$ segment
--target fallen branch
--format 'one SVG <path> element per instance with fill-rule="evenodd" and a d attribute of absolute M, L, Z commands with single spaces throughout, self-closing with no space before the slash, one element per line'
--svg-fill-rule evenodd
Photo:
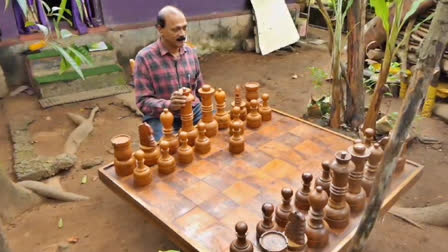
<path fill-rule="evenodd" d="M 69 202 L 70 201 L 79 201 L 86 200 L 90 199 L 88 197 L 73 193 L 69 192 L 66 192 L 53 186 L 51 186 L 41 182 L 28 180 L 30 181 L 23 181 L 16 183 L 19 185 L 32 191 L 37 194 L 46 198 Z"/>
<path fill-rule="evenodd" d="M 444 203 L 420 208 L 411 208 L 393 207 L 388 211 L 392 214 L 396 216 L 404 219 L 405 218 L 410 222 L 412 221 L 414 225 L 419 225 L 415 223 L 421 223 L 438 226 L 448 226 L 448 202 Z"/>
<path fill-rule="evenodd" d="M 86 119 L 81 116 L 72 113 L 68 113 L 68 115 L 72 121 L 76 123 L 78 126 L 69 136 L 65 143 L 64 148 L 64 152 L 75 155 L 81 143 L 93 130 L 93 120 L 96 113 L 100 108 L 96 107 L 92 109 L 92 110 L 88 119 Z"/>
<path fill-rule="evenodd" d="M 423 230 L 424 229 L 422 225 L 419 224 L 411 219 L 409 219 L 409 218 L 398 213 L 392 212 L 393 209 L 392 209 L 388 212 L 390 213 L 398 218 L 399 218 L 417 227 L 418 228 Z"/>

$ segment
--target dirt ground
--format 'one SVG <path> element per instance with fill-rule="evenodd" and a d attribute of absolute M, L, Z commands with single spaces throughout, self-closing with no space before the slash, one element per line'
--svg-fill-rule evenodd
<path fill-rule="evenodd" d="M 79 161 L 75 167 L 61 175 L 61 183 L 65 190 L 89 196 L 91 200 L 74 203 L 61 203 L 50 201 L 17 217 L 12 223 L 6 226 L 6 234 L 13 252 L 45 251 L 53 252 L 57 244 L 71 237 L 79 237 L 79 242 L 70 246 L 72 251 L 94 252 L 105 251 L 111 252 L 120 251 L 157 251 L 177 248 L 151 223 L 147 222 L 139 211 L 113 193 L 97 177 L 97 167 L 87 170 L 80 169 L 81 160 L 99 156 L 104 157 L 104 163 L 112 162 L 113 156 L 107 151 L 112 148 L 110 142 L 112 136 L 122 133 L 129 134 L 133 139 L 137 139 L 137 125 L 141 121 L 126 108 L 119 106 L 118 99 L 111 97 L 54 107 L 44 110 L 40 109 L 36 98 L 23 94 L 0 101 L 2 111 L 0 123 L 0 164 L 11 173 L 12 167 L 12 147 L 7 124 L 9 119 L 26 115 L 33 116 L 36 120 L 30 128 L 37 152 L 42 155 L 52 155 L 59 154 L 66 138 L 75 127 L 65 113 L 72 112 L 87 116 L 91 107 L 98 105 L 100 110 L 94 122 L 95 128 L 91 135 L 82 143 L 78 152 Z M 321 90 L 313 88 L 308 67 L 314 66 L 329 71 L 330 58 L 324 45 L 311 48 L 303 47 L 294 52 L 285 52 L 262 56 L 251 53 L 236 53 L 214 54 L 200 59 L 205 81 L 213 86 L 222 88 L 230 94 L 234 85 L 250 81 L 260 81 L 262 91 L 271 94 L 271 106 L 301 117 L 311 96 L 329 92 L 329 85 L 324 85 Z M 448 147 L 448 126 L 436 118 L 420 120 L 418 126 L 419 135 L 423 135 L 438 139 L 443 143 L 438 146 L 414 143 L 409 150 L 409 158 L 425 166 L 424 174 L 414 187 L 402 196 L 397 205 L 409 207 L 417 207 L 435 204 L 448 200 L 446 189 L 448 185 L 448 158 L 445 151 Z M 421 230 L 387 213 L 377 224 L 369 241 L 366 251 L 404 251 L 448 251 L 448 230 L 444 228 L 426 226 Z M 398 111 L 400 104 L 399 99 L 387 99 L 383 105 L 383 111 Z M 88 184 L 81 184 L 81 180 L 84 175 L 88 175 Z M 59 217 L 65 222 L 63 228 L 58 228 Z M 295 74 L 299 77 L 296 80 L 290 77 Z"/>

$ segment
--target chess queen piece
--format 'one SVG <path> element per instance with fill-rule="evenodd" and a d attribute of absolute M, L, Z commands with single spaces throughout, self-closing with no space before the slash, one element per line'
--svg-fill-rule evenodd
<path fill-rule="evenodd" d="M 299 211 L 290 214 L 288 217 L 289 222 L 287 224 L 285 230 L 285 234 L 288 240 L 288 251 L 296 251 L 305 252 L 307 249 L 307 239 L 305 231 L 306 231 L 306 220 L 304 215 Z"/>
<path fill-rule="evenodd" d="M 150 168 L 144 164 L 144 159 L 145 153 L 141 150 L 139 150 L 134 153 L 134 156 L 137 161 L 137 166 L 134 170 L 133 172 L 134 178 L 134 184 L 139 187 L 145 186 L 151 183 L 152 181 L 152 176 Z"/>
<path fill-rule="evenodd" d="M 309 208 L 309 202 L 308 198 L 309 196 L 311 183 L 313 179 L 313 175 L 310 173 L 303 173 L 302 176 L 302 187 L 298 190 L 296 191 L 295 198 L 295 205 L 297 210 L 301 211 L 306 214 L 308 212 Z"/>
<path fill-rule="evenodd" d="M 366 194 L 364 190 L 361 186 L 361 182 L 363 177 L 364 168 L 367 160 L 370 155 L 370 150 L 366 149 L 365 145 L 358 138 L 353 145 L 349 147 L 348 151 L 352 157 L 352 161 L 355 165 L 355 169 L 349 174 L 348 182 L 349 184 L 348 191 L 346 195 L 346 200 L 350 207 L 352 213 L 357 213 L 361 212 L 364 208 L 366 203 Z"/>
<path fill-rule="evenodd" d="M 110 139 L 114 149 L 114 165 L 116 174 L 121 177 L 127 176 L 132 174 L 136 166 L 136 161 L 133 155 L 133 152 L 131 146 L 131 137 L 124 134 L 120 134 Z"/>
<path fill-rule="evenodd" d="M 229 140 L 229 151 L 233 154 L 238 154 L 243 152 L 245 148 L 245 142 L 244 138 L 241 133 L 241 129 L 243 128 L 241 120 L 236 120 L 231 122 L 231 128 L 232 134 Z"/>
<path fill-rule="evenodd" d="M 219 89 L 215 92 L 215 100 L 217 104 L 217 113 L 215 114 L 215 118 L 218 124 L 218 128 L 221 129 L 225 129 L 229 128 L 230 124 L 230 116 L 229 112 L 225 111 L 226 105 L 226 94 L 221 88 L 217 88 Z"/>
<path fill-rule="evenodd" d="M 380 162 L 384 154 L 383 150 L 381 149 L 379 144 L 375 143 L 373 146 L 373 149 L 371 149 L 371 153 L 368 159 L 365 169 L 363 177 L 361 183 L 362 188 L 365 190 L 367 198 L 369 195 L 370 197 L 371 190 L 376 178 L 376 172 Z"/>
<path fill-rule="evenodd" d="M 157 164 L 158 159 L 160 156 L 160 152 L 159 147 L 158 147 L 153 135 L 153 130 L 151 126 L 146 123 L 139 124 L 140 149 L 144 152 L 144 164 L 149 167 L 154 165 Z"/>
<path fill-rule="evenodd" d="M 322 167 L 322 172 L 321 176 L 317 179 L 315 183 L 315 187 L 320 186 L 321 186 L 324 191 L 326 191 L 327 195 L 331 194 L 330 193 L 330 186 L 331 182 L 330 171 L 330 162 L 328 161 L 323 161 L 321 165 Z"/>
<path fill-rule="evenodd" d="M 273 229 L 274 228 L 274 224 L 272 218 L 274 211 L 274 206 L 270 203 L 264 203 L 262 206 L 263 220 L 262 220 L 257 224 L 256 231 L 256 236 L 257 240 L 259 239 L 261 235 L 268 231 Z"/>
<path fill-rule="evenodd" d="M 246 99 L 248 103 L 252 101 L 250 100 L 256 100 L 256 102 L 259 98 L 258 89 L 259 91 L 260 84 L 257 82 L 247 82 L 246 84 L 245 82 L 246 98 Z"/>
<path fill-rule="evenodd" d="M 196 141 L 194 148 L 196 152 L 200 154 L 204 154 L 208 153 L 211 149 L 211 144 L 210 140 L 206 135 L 206 127 L 205 123 L 201 122 L 200 121 L 197 127 L 199 132 L 199 135 Z"/>
<path fill-rule="evenodd" d="M 239 114 L 240 116 L 241 111 L 240 107 L 233 107 L 231 111 L 232 117 L 233 118 L 231 122 L 230 121 L 229 135 L 232 136 L 232 127 L 231 127 L 233 122 L 241 122 L 237 124 L 240 125 L 241 129 L 240 130 L 241 135 L 245 134 L 244 133 L 244 122 L 241 120 Z"/>
<path fill-rule="evenodd" d="M 169 143 L 166 141 L 161 141 L 160 143 L 161 155 L 158 160 L 158 165 L 159 173 L 162 174 L 169 174 L 175 171 L 176 163 L 174 157 L 169 154 Z"/>
<path fill-rule="evenodd" d="M 187 132 L 188 143 L 190 146 L 194 146 L 196 139 L 198 136 L 198 131 L 196 127 L 194 127 L 193 122 L 194 117 L 192 108 L 192 104 L 195 98 L 194 97 L 191 93 L 191 89 L 187 88 L 183 87 L 185 88 L 182 88 L 183 95 L 186 96 L 186 102 L 183 108 L 181 108 L 181 112 L 182 130 L 183 131 Z"/>
<path fill-rule="evenodd" d="M 291 205 L 291 201 L 293 194 L 293 190 L 290 188 L 283 188 L 281 192 L 282 198 L 282 204 L 276 207 L 275 214 L 275 220 L 277 224 L 278 230 L 279 231 L 283 231 L 286 226 L 288 222 L 288 217 L 292 211 L 293 209 Z"/>
<path fill-rule="evenodd" d="M 237 239 L 236 239 L 231 243 L 230 248 L 230 252 L 251 252 L 254 250 L 252 242 L 246 239 L 248 228 L 247 224 L 245 222 L 241 221 L 235 225 L 235 230 L 237 234 Z"/>
<path fill-rule="evenodd" d="M 255 129 L 260 127 L 262 122 L 262 117 L 258 111 L 258 106 L 259 106 L 258 102 L 254 99 L 250 101 L 250 112 L 247 116 L 246 120 L 247 126 L 248 128 Z"/>
<path fill-rule="evenodd" d="M 202 102 L 201 106 L 202 110 L 202 116 L 201 123 L 202 121 L 205 125 L 205 135 L 210 138 L 216 135 L 218 131 L 218 123 L 215 119 L 213 115 L 213 104 L 212 97 L 215 92 L 215 88 L 214 90 L 210 85 L 204 84 L 199 90 L 199 92 L 202 98 Z"/>
<path fill-rule="evenodd" d="M 166 107 L 161 114 L 160 116 L 160 120 L 163 126 L 163 135 L 160 141 L 167 141 L 169 145 L 170 154 L 175 154 L 179 146 L 179 143 L 177 138 L 174 134 L 174 129 L 173 127 L 174 117 L 173 115 Z"/>
<path fill-rule="evenodd" d="M 269 97 L 270 96 L 266 93 L 265 92 L 262 96 L 262 102 L 263 100 L 262 106 L 259 107 L 259 113 L 260 113 L 262 117 L 262 121 L 270 121 L 272 118 L 272 110 L 268 103 Z"/>
<path fill-rule="evenodd" d="M 193 149 L 192 147 L 188 145 L 188 142 L 187 133 L 183 131 L 182 130 L 179 134 L 179 138 L 180 146 L 177 152 L 178 156 L 178 159 L 179 163 L 188 164 L 192 162 L 193 160 L 194 155 L 193 154 Z"/>
<path fill-rule="evenodd" d="M 311 208 L 310 207 L 308 222 L 307 220 L 306 234 L 308 239 L 307 246 L 311 248 L 321 248 L 325 247 L 328 243 L 329 239 L 329 228 L 327 223 L 323 220 L 324 216 L 323 208 L 327 205 L 328 199 L 327 193 L 323 190 L 321 186 L 317 186 L 314 191 L 310 193 L 309 199 Z"/>
<path fill-rule="evenodd" d="M 350 208 L 345 198 L 348 186 L 348 179 L 349 173 L 354 170 L 354 165 L 351 161 L 351 155 L 344 151 L 340 151 L 335 154 L 336 160 L 331 163 L 330 168 L 332 172 L 333 176 L 332 182 L 330 188 L 330 197 L 328 205 L 324 209 L 325 216 L 324 219 L 332 229 L 344 229 L 349 223 L 350 212 Z"/>
<path fill-rule="evenodd" d="M 234 102 L 231 103 L 232 107 L 239 107 L 241 111 L 240 110 L 240 115 L 239 115 L 241 120 L 244 121 L 246 120 L 247 112 L 247 106 L 246 101 L 242 100 L 241 95 L 241 89 L 239 85 L 238 84 L 235 88 L 234 94 L 235 98 Z M 231 117 L 231 119 L 234 120 L 234 116 L 232 112 Z"/>

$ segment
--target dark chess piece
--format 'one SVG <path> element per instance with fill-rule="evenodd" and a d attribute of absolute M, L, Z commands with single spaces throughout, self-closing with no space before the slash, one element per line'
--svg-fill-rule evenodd
<path fill-rule="evenodd" d="M 351 209 L 351 213 L 359 213 L 364 209 L 366 201 L 366 193 L 361 186 L 365 164 L 367 160 L 370 155 L 370 150 L 363 144 L 361 140 L 356 140 L 354 145 L 350 146 L 348 150 L 352 157 L 352 161 L 355 165 L 355 168 L 349 175 L 348 181 L 349 185 L 348 191 L 346 195 L 346 199 Z"/>
<path fill-rule="evenodd" d="M 158 169 L 160 174 L 168 174 L 174 172 L 176 165 L 176 163 L 174 157 L 169 154 L 169 143 L 166 141 L 161 141 L 160 145 L 161 151 L 161 155 L 158 160 Z"/>
<path fill-rule="evenodd" d="M 153 130 L 151 126 L 146 123 L 142 123 L 139 127 L 140 144 L 140 148 L 144 153 L 144 164 L 148 166 L 152 166 L 156 164 L 157 164 L 158 159 L 160 156 L 160 152 L 159 147 L 158 147 L 153 135 Z"/>
<path fill-rule="evenodd" d="M 290 214 L 288 217 L 289 222 L 287 224 L 285 230 L 285 234 L 288 240 L 288 250 L 291 251 L 302 251 L 300 252 L 306 251 L 307 247 L 307 238 L 305 233 L 306 231 L 306 220 L 304 215 L 299 211 Z"/>
<path fill-rule="evenodd" d="M 177 138 L 174 134 L 174 129 L 173 127 L 174 117 L 173 115 L 166 107 L 161 114 L 160 116 L 160 120 L 163 126 L 163 135 L 160 141 L 167 141 L 169 144 L 170 155 L 176 153 L 179 143 Z"/>
<path fill-rule="evenodd" d="M 330 171 L 330 163 L 329 161 L 325 161 L 321 164 L 323 171 L 322 169 L 322 174 L 315 182 L 315 187 L 319 186 L 323 187 L 322 188 L 327 194 L 328 196 L 330 193 L 330 186 L 331 182 Z"/>
<path fill-rule="evenodd" d="M 225 110 L 226 106 L 226 94 L 221 88 L 217 88 L 219 89 L 215 92 L 215 100 L 217 105 L 217 111 L 215 115 L 215 118 L 218 123 L 218 128 L 221 129 L 225 129 L 229 128 L 230 124 L 230 116 L 229 112 Z"/>
<path fill-rule="evenodd" d="M 307 245 L 311 248 L 321 248 L 325 247 L 328 243 L 329 237 L 329 227 L 327 223 L 323 220 L 324 216 L 324 208 L 328 202 L 328 196 L 326 192 L 318 185 L 315 190 L 310 193 L 309 199 L 311 207 L 309 214 L 309 218 L 307 224 L 306 233 L 308 240 Z"/>
<path fill-rule="evenodd" d="M 290 188 L 283 188 L 281 192 L 282 196 L 282 204 L 276 207 L 275 214 L 275 220 L 277 224 L 279 231 L 283 231 L 284 227 L 285 228 L 288 221 L 288 217 L 290 213 L 291 213 L 293 209 L 291 205 L 291 201 L 293 194 L 293 190 Z"/>
<path fill-rule="evenodd" d="M 150 184 L 152 181 L 152 174 L 149 167 L 144 164 L 144 157 L 145 153 L 141 150 L 139 150 L 134 153 L 134 156 L 137 161 L 137 167 L 135 168 L 133 172 L 134 178 L 134 184 L 138 187 L 144 186 Z"/>
<path fill-rule="evenodd" d="M 265 92 L 262 96 L 263 103 L 262 106 L 259 107 L 259 113 L 261 114 L 263 122 L 264 121 L 270 121 L 272 118 L 272 110 L 268 103 L 269 97 L 270 96 L 266 93 Z"/>
<path fill-rule="evenodd" d="M 257 225 L 256 230 L 256 234 L 257 240 L 259 239 L 261 235 L 267 231 L 272 230 L 274 227 L 274 223 L 272 219 L 272 218 L 274 211 L 274 206 L 270 203 L 264 203 L 262 207 L 263 219 Z"/>
<path fill-rule="evenodd" d="M 374 143 L 375 131 L 371 128 L 367 128 L 364 132 L 364 139 L 363 143 L 364 143 L 367 149 L 368 149 L 372 148 Z"/>
<path fill-rule="evenodd" d="M 246 239 L 248 228 L 247 224 L 245 222 L 241 221 L 235 225 L 235 229 L 237 234 L 237 239 L 236 239 L 231 243 L 230 248 L 230 252 L 252 252 L 253 250 L 253 246 L 252 242 Z"/>
<path fill-rule="evenodd" d="M 179 134 L 179 138 L 180 146 L 178 149 L 177 154 L 178 152 L 178 160 L 179 162 L 184 164 L 188 164 L 192 162 L 194 157 L 193 153 L 193 149 L 192 147 L 188 145 L 188 142 L 187 133 L 183 131 L 182 130 Z"/>
<path fill-rule="evenodd" d="M 218 123 L 215 119 L 213 115 L 213 104 L 212 97 L 215 92 L 215 89 L 210 86 L 211 85 L 205 84 L 199 89 L 199 92 L 202 98 L 202 102 L 201 106 L 202 110 L 202 116 L 201 123 L 202 121 L 205 125 L 205 129 L 206 131 L 205 135 L 210 138 L 216 135 L 218 131 Z"/>
<path fill-rule="evenodd" d="M 211 149 L 211 144 L 210 140 L 206 135 L 206 127 L 205 123 L 201 122 L 200 121 L 197 127 L 199 132 L 199 135 L 197 139 L 196 140 L 195 146 L 194 148 L 196 152 L 200 154 L 204 154 L 208 153 Z"/>
<path fill-rule="evenodd" d="M 309 202 L 308 198 L 309 196 L 311 183 L 313 179 L 313 175 L 310 173 L 303 173 L 302 176 L 302 187 L 298 190 L 296 191 L 295 198 L 295 205 L 297 210 L 301 211 L 306 214 L 308 212 L 309 208 Z"/>
<path fill-rule="evenodd" d="M 375 143 L 373 146 L 373 149 L 371 149 L 371 153 L 368 159 L 365 169 L 364 175 L 362 180 L 361 183 L 362 188 L 365 190 L 367 197 L 370 196 L 371 190 L 376 178 L 376 172 L 380 162 L 383 157 L 384 153 L 379 144 Z"/>

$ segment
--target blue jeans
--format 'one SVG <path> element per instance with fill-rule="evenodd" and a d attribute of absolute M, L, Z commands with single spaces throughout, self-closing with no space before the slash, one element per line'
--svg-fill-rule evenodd
<path fill-rule="evenodd" d="M 160 120 L 160 118 L 144 118 L 144 122 L 148 123 L 152 128 L 154 132 L 154 137 L 156 141 L 159 141 L 160 139 L 163 135 L 163 126 Z M 199 103 L 194 107 L 193 108 L 193 116 L 194 114 L 193 124 L 196 125 L 201 120 L 202 116 L 201 104 Z M 174 133 L 177 133 L 182 126 L 182 122 L 180 118 L 179 117 L 175 117 L 173 123 Z"/>

